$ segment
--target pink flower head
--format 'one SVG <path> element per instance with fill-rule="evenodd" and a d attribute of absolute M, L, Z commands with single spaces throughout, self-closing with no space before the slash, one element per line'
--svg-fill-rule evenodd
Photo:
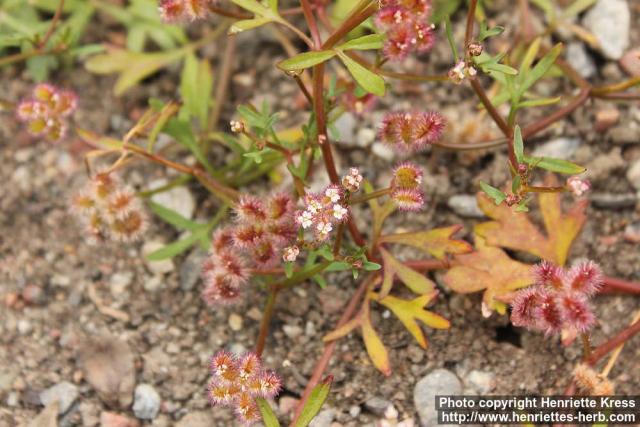
<path fill-rule="evenodd" d="M 269 219 L 278 221 L 289 216 L 293 209 L 293 201 L 291 198 L 291 196 L 285 193 L 278 193 L 271 196 L 267 202 L 267 215 Z"/>
<path fill-rule="evenodd" d="M 563 320 L 565 326 L 576 330 L 582 334 L 592 328 L 595 324 L 596 320 L 585 296 L 577 293 L 565 293 L 558 297 L 558 304 Z"/>
<path fill-rule="evenodd" d="M 387 38 L 384 43 L 383 48 L 383 56 L 389 60 L 398 62 L 404 60 L 409 54 L 414 46 L 416 38 L 413 27 L 409 24 L 405 24 L 400 26 L 394 27 L 387 31 Z"/>
<path fill-rule="evenodd" d="M 411 19 L 410 11 L 403 7 L 397 6 L 390 6 L 381 9 L 376 15 L 375 20 L 375 25 L 382 29 L 387 29 L 394 26 L 400 25 L 405 23 Z"/>
<path fill-rule="evenodd" d="M 566 275 L 564 283 L 568 290 L 571 291 L 581 293 L 588 296 L 592 296 L 599 291 L 603 284 L 603 275 L 601 270 L 597 264 L 592 261 L 584 261 L 572 267 Z"/>
<path fill-rule="evenodd" d="M 567 179 L 566 184 L 567 187 L 575 196 L 580 197 L 586 192 L 590 190 L 591 186 L 590 182 L 577 176 L 572 176 Z"/>
<path fill-rule="evenodd" d="M 432 2 L 431 0 L 398 0 L 398 4 L 408 10 L 413 14 L 418 16 L 422 16 L 430 14 L 431 10 Z"/>
<path fill-rule="evenodd" d="M 261 419 L 260 412 L 254 397 L 248 393 L 241 393 L 236 401 L 234 410 L 238 418 L 242 423 L 246 425 L 250 425 L 260 420 Z"/>
<path fill-rule="evenodd" d="M 416 23 L 414 27 L 415 37 L 416 35 L 415 47 L 419 53 L 423 53 L 432 49 L 435 43 L 435 33 L 433 24 L 420 23 Z"/>
<path fill-rule="evenodd" d="M 443 116 L 435 112 L 402 112 L 400 113 L 388 113 L 384 118 L 379 131 L 379 135 L 383 142 L 388 143 L 401 152 L 407 152 L 411 153 L 421 151 L 429 145 L 437 141 L 442 135 L 446 122 Z"/>
<path fill-rule="evenodd" d="M 411 212 L 420 210 L 424 205 L 424 199 L 423 195 L 421 191 L 416 189 L 401 189 L 396 190 L 392 192 L 391 197 L 396 203 L 399 209 L 403 211 L 409 211 Z"/>
<path fill-rule="evenodd" d="M 268 398 L 272 398 L 278 394 L 282 387 L 282 382 L 280 378 L 276 373 L 271 371 L 267 371 L 262 374 L 259 379 L 260 387 L 260 393 L 263 397 Z"/>
<path fill-rule="evenodd" d="M 228 228 L 221 228 L 223 229 L 218 229 L 213 233 L 212 240 L 212 247 L 214 252 L 219 252 L 229 250 L 231 249 L 234 243 L 234 236 L 232 230 Z"/>
<path fill-rule="evenodd" d="M 220 351 L 211 357 L 209 363 L 211 372 L 216 380 L 227 382 L 234 382 L 238 375 L 238 361 L 232 353 L 225 351 Z"/>
<path fill-rule="evenodd" d="M 423 171 L 417 166 L 410 162 L 403 162 L 397 166 L 394 170 L 393 186 L 400 189 L 405 189 L 414 190 L 419 189 L 423 178 Z"/>
<path fill-rule="evenodd" d="M 559 267 L 545 260 L 539 264 L 534 267 L 534 274 L 537 284 L 548 286 L 556 289 L 560 289 L 563 285 L 564 272 L 561 267 Z"/>

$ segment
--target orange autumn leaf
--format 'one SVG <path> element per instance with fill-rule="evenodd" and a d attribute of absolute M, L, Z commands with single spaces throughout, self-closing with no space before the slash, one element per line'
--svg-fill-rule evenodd
<path fill-rule="evenodd" d="M 488 216 L 495 220 L 476 225 L 474 232 L 485 240 L 488 245 L 502 247 L 527 252 L 559 265 L 565 265 L 571 245 L 581 230 L 586 220 L 585 212 L 588 202 L 583 200 L 577 202 L 565 213 L 561 210 L 561 193 L 540 193 L 538 198 L 546 232 L 542 232 L 538 227 L 531 222 L 528 214 L 515 211 L 504 203 L 496 207 L 494 202 L 482 192 L 477 195 L 480 209 Z M 549 176 L 545 181 L 546 186 L 554 186 L 558 183 L 553 176 Z"/>
<path fill-rule="evenodd" d="M 435 289 L 435 284 L 423 274 L 408 267 L 394 257 L 387 251 L 380 246 L 380 251 L 383 261 L 383 281 L 380 292 L 379 298 L 382 299 L 386 297 L 392 289 L 394 277 L 398 277 L 405 285 L 415 293 L 419 295 L 429 293 Z"/>
<path fill-rule="evenodd" d="M 534 282 L 531 266 L 513 260 L 501 249 L 488 246 L 481 237 L 476 236 L 476 251 L 468 254 L 457 255 L 454 260 L 454 265 L 443 277 L 444 283 L 453 290 L 460 293 L 471 293 L 484 290 L 482 309 L 485 316 L 489 316 L 494 310 L 501 314 L 506 313 L 506 305 L 502 300 L 518 289 L 525 287 Z"/>

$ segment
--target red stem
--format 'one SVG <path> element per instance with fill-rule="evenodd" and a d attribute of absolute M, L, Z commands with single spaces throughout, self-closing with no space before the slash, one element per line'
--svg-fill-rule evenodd
<path fill-rule="evenodd" d="M 312 390 L 322 378 L 323 374 L 331 359 L 332 355 L 339 340 L 335 340 L 325 345 L 321 358 L 317 362 L 311 377 L 296 408 L 293 419 L 290 426 L 294 426 L 300 416 Z M 353 294 L 335 329 L 339 328 L 349 321 L 356 309 L 360 300 L 361 300 L 369 286 L 375 279 L 377 275 L 374 274 L 362 281 L 357 291 Z"/>
<path fill-rule="evenodd" d="M 600 293 L 609 293 L 618 292 L 636 294 L 640 294 L 640 283 L 626 281 L 622 279 L 615 278 L 609 277 L 604 277 L 604 286 Z"/>

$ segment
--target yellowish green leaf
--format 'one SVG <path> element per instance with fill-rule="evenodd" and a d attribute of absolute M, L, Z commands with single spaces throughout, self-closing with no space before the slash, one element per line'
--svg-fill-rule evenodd
<path fill-rule="evenodd" d="M 434 292 L 435 284 L 429 279 L 422 274 L 408 267 L 396 259 L 387 251 L 381 247 L 380 250 L 383 260 L 383 283 L 381 288 L 379 297 L 384 298 L 388 295 L 392 287 L 395 275 L 410 289 L 416 294 L 421 295 Z"/>
<path fill-rule="evenodd" d="M 452 236 L 462 228 L 462 225 L 454 225 L 448 227 L 438 228 L 427 231 L 396 234 L 381 236 L 379 240 L 380 243 L 394 243 L 407 245 L 415 247 L 439 259 L 444 259 L 446 254 L 460 254 L 472 251 L 471 245 L 465 241 L 451 238 Z"/>

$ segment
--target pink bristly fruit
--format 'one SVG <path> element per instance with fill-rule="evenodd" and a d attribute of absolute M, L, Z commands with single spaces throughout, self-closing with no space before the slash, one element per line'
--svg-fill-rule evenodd
<path fill-rule="evenodd" d="M 379 136 L 382 141 L 390 145 L 401 153 L 413 153 L 421 151 L 431 144 L 438 141 L 442 135 L 446 124 L 446 120 L 440 113 L 434 112 L 394 112 L 386 114 L 379 130 Z"/>
<path fill-rule="evenodd" d="M 35 136 L 43 136 L 48 140 L 54 142 L 60 141 L 65 135 L 68 127 L 65 119 L 73 113 L 77 108 L 77 96 L 71 91 L 59 89 L 52 85 L 46 83 L 42 83 L 35 86 L 32 92 L 32 98 L 21 101 L 17 106 L 16 113 L 19 120 L 27 123 L 28 132 Z"/>
<path fill-rule="evenodd" d="M 275 372 L 265 370 L 262 366 L 260 359 L 256 354 L 250 352 L 238 357 L 224 351 L 220 351 L 211 358 L 210 364 L 212 376 L 208 388 L 208 396 L 211 404 L 232 407 L 239 421 L 246 425 L 252 424 L 260 420 L 260 413 L 257 405 L 256 398 L 273 398 L 278 394 L 281 388 L 281 380 Z"/>
<path fill-rule="evenodd" d="M 165 23 L 172 23 L 187 22 L 206 18 L 209 14 L 209 6 L 217 3 L 213 0 L 161 0 L 158 6 L 161 18 Z"/>

